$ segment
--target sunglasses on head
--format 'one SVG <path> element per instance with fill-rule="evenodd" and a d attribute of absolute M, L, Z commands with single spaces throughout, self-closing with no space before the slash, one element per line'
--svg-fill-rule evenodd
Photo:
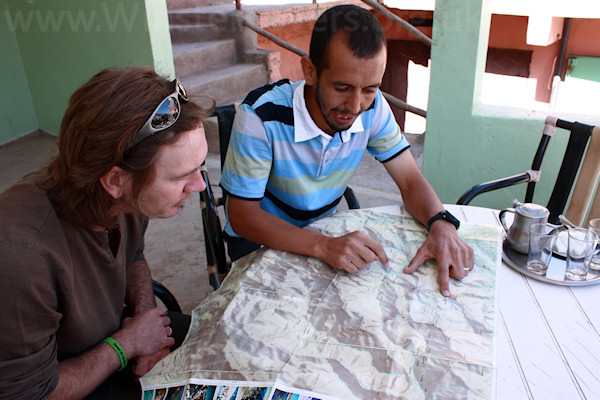
<path fill-rule="evenodd" d="M 132 143 L 128 146 L 128 150 L 135 146 L 145 139 L 153 135 L 174 125 L 180 116 L 181 109 L 180 100 L 185 102 L 189 101 L 189 97 L 185 89 L 179 80 L 175 79 L 175 91 L 164 99 L 153 112 L 151 116 L 137 133 Z"/>

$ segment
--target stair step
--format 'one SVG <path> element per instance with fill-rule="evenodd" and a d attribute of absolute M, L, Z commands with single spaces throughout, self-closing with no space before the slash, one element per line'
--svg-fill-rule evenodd
<path fill-rule="evenodd" d="M 167 8 L 170 10 L 186 8 L 201 6 L 210 7 L 231 5 L 233 1 L 229 0 L 167 0 Z"/>
<path fill-rule="evenodd" d="M 179 24 L 183 25 L 194 24 L 211 24 L 229 27 L 235 20 L 234 16 L 229 13 L 236 9 L 232 6 L 227 8 L 219 7 L 202 7 L 173 10 L 168 11 L 169 24 Z"/>
<path fill-rule="evenodd" d="M 182 82 L 189 93 L 199 95 L 208 95 L 213 97 L 216 101 L 217 105 L 227 104 L 238 100 L 245 97 L 248 92 L 267 83 L 268 83 L 267 73 L 265 67 L 259 64 L 236 64 L 229 67 L 212 71 L 199 75 L 191 76 L 183 78 Z"/>
<path fill-rule="evenodd" d="M 170 25 L 170 31 L 172 43 L 186 43 L 217 40 L 221 39 L 232 38 L 232 32 L 220 26 L 211 24 L 196 24 L 194 25 Z"/>
<path fill-rule="evenodd" d="M 233 39 L 218 40 L 202 42 L 186 43 L 177 43 L 172 45 L 176 75 L 180 78 L 204 73 L 213 70 L 218 69 L 236 62 L 237 58 L 235 42 Z"/>

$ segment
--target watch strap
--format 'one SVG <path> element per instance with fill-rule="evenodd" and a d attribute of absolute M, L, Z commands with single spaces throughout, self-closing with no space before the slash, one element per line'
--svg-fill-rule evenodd
<path fill-rule="evenodd" d="M 451 213 L 446 210 L 444 210 L 431 217 L 429 220 L 427 224 L 427 231 L 429 232 L 432 225 L 435 222 L 442 219 L 453 224 L 458 231 L 460 224 L 460 222 Z"/>

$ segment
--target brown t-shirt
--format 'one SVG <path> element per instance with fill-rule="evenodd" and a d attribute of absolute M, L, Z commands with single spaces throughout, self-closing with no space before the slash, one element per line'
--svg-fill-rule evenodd
<path fill-rule="evenodd" d="M 100 232 L 60 219 L 46 193 L 35 184 L 45 173 L 41 170 L 27 176 L 0 196 L 0 398 L 41 398 L 51 394 L 58 381 L 57 362 L 78 355 L 90 349 L 119 329 L 125 299 L 127 267 L 136 260 L 143 259 L 144 233 L 148 222 L 146 218 L 130 214 L 121 216 L 119 222 L 121 237 L 116 256 L 112 254 L 105 232 Z"/>

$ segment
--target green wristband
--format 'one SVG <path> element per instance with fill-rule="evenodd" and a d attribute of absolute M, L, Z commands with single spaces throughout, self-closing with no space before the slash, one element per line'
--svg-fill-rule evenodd
<path fill-rule="evenodd" d="M 127 365 L 127 357 L 125 352 L 118 342 L 111 337 L 107 337 L 104 341 L 105 342 L 111 346 L 116 352 L 119 357 L 121 363 L 121 367 L 117 370 L 119 371 L 123 370 Z"/>

